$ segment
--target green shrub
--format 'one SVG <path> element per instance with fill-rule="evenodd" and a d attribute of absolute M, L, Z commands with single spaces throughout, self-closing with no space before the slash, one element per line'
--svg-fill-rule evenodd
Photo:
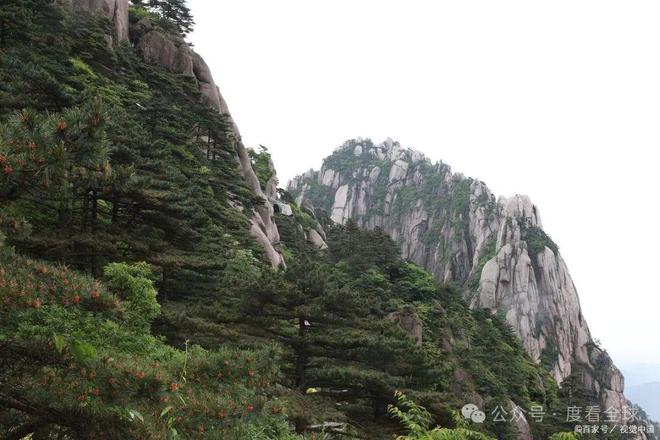
<path fill-rule="evenodd" d="M 160 313 L 160 307 L 156 298 L 157 293 L 150 278 L 152 275 L 150 267 L 144 262 L 131 264 L 123 263 L 111 263 L 104 268 L 104 280 L 107 287 L 126 303 L 127 321 L 128 325 L 133 326 L 144 331 L 148 330 L 152 322 Z"/>
<path fill-rule="evenodd" d="M 397 440 L 495 440 L 490 437 L 482 433 L 470 430 L 463 426 L 454 429 L 442 428 L 438 427 L 431 429 L 431 414 L 425 409 L 406 397 L 406 395 L 397 391 L 395 395 L 397 401 L 397 405 L 388 405 L 388 412 L 403 425 L 408 433 L 408 435 L 397 437 Z M 461 420 L 457 415 L 454 419 Z"/>
<path fill-rule="evenodd" d="M 558 256 L 559 248 L 555 242 L 539 227 L 526 224 L 522 226 L 522 238 L 527 244 L 528 252 L 531 257 L 535 257 L 542 252 L 547 246 L 556 255 Z"/>
<path fill-rule="evenodd" d="M 473 292 L 477 292 L 480 286 L 481 276 L 484 267 L 486 263 L 496 256 L 496 249 L 497 239 L 491 239 L 485 244 L 479 257 L 478 262 L 476 266 L 473 270 L 473 272 L 467 283 L 468 288 Z"/>

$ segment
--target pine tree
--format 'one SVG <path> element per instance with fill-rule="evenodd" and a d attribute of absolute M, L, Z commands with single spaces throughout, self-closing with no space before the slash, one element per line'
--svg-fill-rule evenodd
<path fill-rule="evenodd" d="M 91 244 L 99 238 L 95 236 L 98 229 L 102 210 L 100 194 L 118 183 L 123 173 L 114 173 L 109 163 L 109 147 L 105 132 L 107 115 L 99 101 L 93 101 L 83 107 L 70 109 L 60 114 L 46 114 L 29 111 L 22 111 L 9 120 L 0 133 L 0 160 L 3 170 L 0 188 L 0 200 L 12 213 L 12 207 L 21 206 L 25 214 L 36 214 L 33 235 L 29 240 L 29 246 L 35 252 L 57 258 L 66 255 L 75 255 L 75 260 L 93 272 L 97 272 L 97 248 Z M 58 236 L 43 233 L 51 228 L 59 230 Z M 19 218 L 5 218 L 4 223 L 15 220 Z"/>
<path fill-rule="evenodd" d="M 312 389 L 314 396 L 345 402 L 344 413 L 350 417 L 358 417 L 366 421 L 377 420 L 386 425 L 386 407 L 391 401 L 395 389 L 422 389 L 433 381 L 429 374 L 432 369 L 428 364 L 424 355 L 387 315 L 386 306 L 378 288 L 374 290 L 367 279 L 377 273 L 386 280 L 386 276 L 375 263 L 366 274 L 356 274 L 343 259 L 334 265 L 321 254 L 310 250 L 289 260 L 289 268 L 282 274 L 264 271 L 252 282 L 244 287 L 241 306 L 245 332 L 254 336 L 277 341 L 286 347 L 283 370 L 288 380 L 288 385 L 303 394 Z M 353 249 L 351 257 L 361 261 L 375 260 L 381 262 L 390 246 L 389 240 L 377 258 L 378 243 Z M 351 238 L 343 237 L 339 242 L 351 240 L 362 243 L 371 239 L 374 233 L 350 229 Z M 297 420 L 298 429 L 303 429 L 313 422 L 315 414 L 293 413 Z M 334 236 L 343 236 L 338 230 Z"/>
<path fill-rule="evenodd" d="M 92 97 L 98 97 L 105 108 L 97 136 L 74 136 L 79 123 L 66 120 L 67 128 L 59 135 L 66 135 L 67 148 L 92 148 L 100 141 L 113 174 L 103 181 L 78 181 L 74 187 L 64 186 L 56 193 L 52 183 L 48 191 L 36 189 L 32 192 L 46 201 L 31 200 L 13 204 L 18 219 L 30 217 L 33 235 L 8 234 L 8 241 L 23 251 L 62 261 L 97 274 L 106 262 L 144 260 L 159 267 L 158 286 L 164 299 L 217 290 L 228 250 L 238 247 L 260 251 L 249 236 L 246 215 L 231 206 L 243 206 L 247 212 L 253 205 L 252 197 L 239 175 L 226 119 L 202 103 L 195 82 L 143 62 L 130 48 L 109 49 L 104 37 L 108 31 L 107 22 L 83 11 L 71 11 L 62 17 L 62 10 L 39 0 L 11 0 L 28 11 L 31 18 L 29 32 L 16 38 L 5 54 L 12 62 L 0 65 L 0 98 L 41 120 L 45 118 L 39 110 L 50 109 L 51 116 L 80 113 Z M 24 59 L 39 59 L 34 76 L 26 75 Z M 26 145 L 41 129 L 32 127 L 21 135 Z M 51 48 L 48 39 L 61 39 Z M 38 86 L 52 83 L 53 87 L 43 90 Z M 8 110 L 3 105 L 0 115 Z"/>
<path fill-rule="evenodd" d="M 131 0 L 134 6 L 144 8 L 163 19 L 168 23 L 172 24 L 179 33 L 184 36 L 193 31 L 194 24 L 194 20 L 185 0 Z"/>

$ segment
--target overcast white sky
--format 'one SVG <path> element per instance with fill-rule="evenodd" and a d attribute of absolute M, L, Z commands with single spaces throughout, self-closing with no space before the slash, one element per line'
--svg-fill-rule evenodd
<path fill-rule="evenodd" d="M 283 187 L 289 178 L 321 163 L 322 159 L 346 139 L 361 136 L 379 142 L 389 137 L 451 165 L 453 170 L 484 180 L 497 195 L 529 194 L 540 209 L 545 229 L 559 245 L 580 292 L 583 309 L 594 336 L 600 339 L 618 363 L 660 362 L 660 269 L 658 150 L 660 143 L 660 1 L 437 1 L 337 0 L 330 2 L 311 0 L 189 0 L 198 25 L 190 38 L 210 66 L 249 147 L 264 144 L 271 150 Z"/>

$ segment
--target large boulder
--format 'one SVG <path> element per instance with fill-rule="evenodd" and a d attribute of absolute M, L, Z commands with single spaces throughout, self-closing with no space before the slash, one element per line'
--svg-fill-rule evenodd
<path fill-rule="evenodd" d="M 137 45 L 144 59 L 149 63 L 158 64 L 165 67 L 171 71 L 185 76 L 194 77 L 192 52 L 187 44 L 179 38 L 167 35 L 157 30 L 151 30 L 141 37 Z"/>

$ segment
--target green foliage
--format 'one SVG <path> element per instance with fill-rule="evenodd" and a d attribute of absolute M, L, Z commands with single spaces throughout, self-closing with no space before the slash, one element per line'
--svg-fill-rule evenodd
<path fill-rule="evenodd" d="M 528 224 L 524 224 L 522 228 L 522 238 L 527 244 L 529 255 L 534 258 L 543 251 L 547 246 L 556 256 L 559 249 L 555 242 L 540 228 L 536 226 L 532 226 Z"/>
<path fill-rule="evenodd" d="M 562 432 L 551 435 L 548 440 L 579 440 L 583 437 L 580 434 L 571 432 Z"/>
<path fill-rule="evenodd" d="M 354 139 L 345 142 L 343 146 L 335 151 L 328 157 L 324 161 L 324 168 L 334 170 L 341 173 L 344 176 L 352 176 L 354 171 L 364 169 L 368 165 L 377 165 L 376 160 L 372 155 L 366 153 L 366 150 L 374 146 L 373 142 L 369 139 L 365 140 L 358 140 Z M 362 147 L 363 153 L 359 155 L 354 154 L 355 149 L 358 145 Z"/>
<path fill-rule="evenodd" d="M 176 32 L 184 36 L 192 31 L 194 26 L 194 20 L 188 7 L 185 0 L 131 0 L 133 5 L 132 9 L 137 17 L 145 16 L 145 10 L 161 20 L 160 24 L 167 32 Z"/>
<path fill-rule="evenodd" d="M 380 229 L 369 231 L 360 230 L 354 220 L 350 220 L 344 225 L 338 225 L 330 226 L 326 231 L 329 240 L 335 244 L 330 247 L 330 258 L 334 263 L 343 262 L 350 273 L 357 274 L 373 266 L 387 273 L 392 267 L 400 262 L 399 249 L 389 236 Z"/>
<path fill-rule="evenodd" d="M 105 132 L 106 118 L 103 107 L 98 101 L 92 101 L 83 108 L 68 109 L 60 114 L 56 113 L 46 114 L 26 110 L 14 115 L 0 127 L 0 166 L 4 167 L 0 181 L 0 201 L 7 203 L 23 199 L 38 200 L 42 210 L 50 209 L 60 225 L 70 222 L 76 207 L 73 203 L 80 201 L 89 202 L 84 198 L 91 193 L 112 187 L 121 176 L 113 173 L 109 163 L 109 148 Z M 86 212 L 82 215 L 93 215 L 93 212 Z"/>
<path fill-rule="evenodd" d="M 248 151 L 249 159 L 263 189 L 265 189 L 267 183 L 274 174 L 274 171 L 271 167 L 272 161 L 271 156 L 266 147 L 260 144 L 260 149 L 258 152 L 250 148 Z"/>
<path fill-rule="evenodd" d="M 283 368 L 288 386 L 299 389 L 301 401 L 307 402 L 310 397 L 302 393 L 309 388 L 316 390 L 313 397 L 328 399 L 315 402 L 313 411 L 309 403 L 296 406 L 291 414 L 298 427 L 320 422 L 319 415 L 324 413 L 323 420 L 353 420 L 377 438 L 397 430 L 387 422 L 383 404 L 389 403 L 393 390 L 402 389 L 427 405 L 433 417 L 461 429 L 450 413 L 465 404 L 463 395 L 474 392 L 490 397 L 486 406 L 492 409 L 510 399 L 528 410 L 533 403 L 548 405 L 557 400 L 556 385 L 548 373 L 528 359 L 520 342 L 502 317 L 478 310 L 471 311 L 455 290 L 438 286 L 429 275 L 417 266 L 401 261 L 393 241 L 379 231 L 363 231 L 349 221 L 345 226 L 334 225 L 327 229 L 329 252 L 320 254 L 304 244 L 304 236 L 286 235 L 287 246 L 292 250 L 287 273 L 262 272 L 252 286 L 246 286 L 240 305 L 243 314 L 240 339 L 277 340 L 285 346 Z M 415 347 L 410 336 L 391 320 L 390 313 L 407 316 L 421 323 L 423 339 L 421 346 Z M 512 426 L 491 424 L 486 429 L 507 439 L 514 435 Z M 456 384 L 452 378 L 457 370 L 469 378 Z M 343 402 L 340 414 L 334 413 L 332 400 Z M 278 218 L 278 225 L 286 225 L 289 218 Z M 289 227 L 280 227 L 284 238 Z"/>
<path fill-rule="evenodd" d="M 306 198 L 311 201 L 315 209 L 321 210 L 330 211 L 334 202 L 334 193 L 324 186 L 318 183 L 316 179 L 311 180 L 306 180 L 305 182 L 309 187 L 306 193 Z M 294 192 L 293 196 L 299 196 Z"/>
<path fill-rule="evenodd" d="M 10 243 L 20 251 L 60 261 L 100 276 L 103 265 L 115 261 L 145 261 L 154 266 L 158 275 L 158 288 L 164 299 L 214 289 L 220 284 L 227 257 L 237 249 L 260 251 L 248 234 L 247 215 L 231 207 L 237 204 L 249 209 L 254 205 L 251 194 L 239 177 L 226 119 L 201 103 L 195 82 L 142 61 L 131 47 L 110 48 L 105 37 L 111 32 L 108 21 L 82 11 L 67 11 L 45 0 L 11 0 L 12 6 L 26 13 L 13 15 L 12 31 L 0 70 L 0 125 L 0 148 L 5 163 L 0 171 L 0 194 L 3 204 L 0 220 Z"/>
<path fill-rule="evenodd" d="M 113 264 L 104 271 L 110 282 L 108 286 L 64 267 L 17 257 L 2 260 L 0 267 L 0 387 L 0 429 L 8 433 L 24 429 L 41 439 L 57 434 L 66 438 L 91 438 L 102 431 L 109 438 L 141 439 L 145 438 L 170 439 L 175 431 L 179 438 L 199 438 L 280 439 L 289 434 L 280 403 L 269 398 L 271 384 L 278 374 L 276 364 L 277 350 L 249 351 L 226 349 L 209 352 L 197 347 L 176 350 L 150 335 L 148 326 L 124 324 L 135 318 L 136 304 L 144 301 L 153 303 L 155 295 L 147 279 L 148 271 L 144 265 Z M 153 306 L 142 319 L 147 320 L 155 313 Z M 122 288 L 126 299 L 115 294 L 115 288 Z"/>
<path fill-rule="evenodd" d="M 481 275 L 484 267 L 486 263 L 496 256 L 496 240 L 491 238 L 484 246 L 479 257 L 477 265 L 473 268 L 473 272 L 467 283 L 468 288 L 473 292 L 475 292 L 479 289 L 480 285 Z"/>
<path fill-rule="evenodd" d="M 232 259 L 230 259 L 224 269 L 222 281 L 224 285 L 233 286 L 239 289 L 249 284 L 261 275 L 261 270 L 259 262 L 249 250 L 238 250 Z"/>
<path fill-rule="evenodd" d="M 119 298 L 125 302 L 127 324 L 147 332 L 152 322 L 160 313 L 160 307 L 156 299 L 157 293 L 150 278 L 152 274 L 148 265 L 143 262 L 134 264 L 118 263 L 111 263 L 104 268 L 104 280 L 107 287 Z"/>
<path fill-rule="evenodd" d="M 302 226 L 305 231 L 309 231 L 311 229 L 316 229 L 319 225 L 316 219 L 311 215 L 309 213 L 302 210 L 294 203 L 290 203 L 294 219 L 298 224 Z"/>
<path fill-rule="evenodd" d="M 424 270 L 401 259 L 396 245 L 382 230 L 362 231 L 353 222 L 326 228 L 329 250 L 320 252 L 305 240 L 304 231 L 319 227 L 316 218 L 294 205 L 292 217 L 276 216 L 289 269 L 275 271 L 261 261 L 260 250 L 248 234 L 248 217 L 257 202 L 243 183 L 234 160 L 234 140 L 226 119 L 201 103 L 196 82 L 144 62 L 130 46 L 109 47 L 106 38 L 112 31 L 109 21 L 101 16 L 58 8 L 49 0 L 8 0 L 0 12 L 0 102 L 0 421 L 0 431 L 42 438 L 89 438 L 102 432 L 107 438 L 192 438 L 295 439 L 289 425 L 316 438 L 322 424 L 331 420 L 347 427 L 343 435 L 378 439 L 402 433 L 387 411 L 395 390 L 402 390 L 429 410 L 402 401 L 397 413 L 414 431 L 411 438 L 475 438 L 453 414 L 473 392 L 485 397 L 487 406 L 512 400 L 525 408 L 536 402 L 556 409 L 570 401 L 592 398 L 580 390 L 577 376 L 566 381 L 569 395 L 525 355 L 522 345 L 501 317 L 467 307 L 456 289 L 436 284 Z M 401 190 L 397 209 L 408 209 L 420 199 L 434 220 L 431 231 L 464 230 L 471 201 L 469 179 L 446 180 L 447 166 L 423 161 L 416 164 L 424 179 L 420 190 Z M 325 167 L 341 172 L 342 183 L 356 183 L 358 169 L 381 168 L 376 199 L 383 199 L 391 164 L 368 154 L 354 155 L 355 140 L 331 156 Z M 185 33 L 189 27 L 184 1 L 133 1 L 132 20 L 147 16 L 159 29 Z M 263 186 L 271 176 L 266 149 L 250 156 Z M 332 207 L 331 192 L 310 180 L 308 194 L 322 208 Z M 557 419 L 531 428 L 542 437 L 568 428 Z M 440 233 L 424 238 L 429 247 L 436 246 L 451 259 L 452 243 L 441 243 Z M 509 439 L 511 431 L 486 424 L 485 431 Z M 492 200 L 477 199 L 478 206 L 492 207 Z M 429 429 L 431 421 L 453 428 Z M 60 265 L 28 259 L 29 254 Z M 358 141 L 365 149 L 374 146 L 370 141 Z"/>
<path fill-rule="evenodd" d="M 418 439 L 426 435 L 431 423 L 431 414 L 424 408 L 418 405 L 406 397 L 404 393 L 398 391 L 394 394 L 397 400 L 396 406 L 392 404 L 388 406 L 388 412 L 404 426 L 408 433 L 410 438 Z M 398 437 L 404 439 L 407 437 Z"/>
<path fill-rule="evenodd" d="M 408 301 L 414 301 L 429 300 L 433 297 L 437 290 L 437 285 L 431 276 L 420 267 L 409 263 L 405 263 L 399 269 L 398 278 L 396 282 L 396 286 L 401 296 Z"/>
<path fill-rule="evenodd" d="M 543 365 L 546 369 L 550 370 L 554 367 L 558 360 L 559 353 L 556 347 L 552 345 L 548 345 L 542 350 L 540 358 L 541 365 Z"/>
<path fill-rule="evenodd" d="M 431 414 L 424 408 L 409 399 L 401 392 L 397 391 L 395 395 L 397 399 L 397 405 L 388 405 L 388 412 L 404 426 L 408 435 L 397 437 L 397 440 L 493 440 L 492 438 L 482 433 L 470 430 L 463 427 L 452 429 L 442 428 L 438 427 L 431 429 Z"/>

